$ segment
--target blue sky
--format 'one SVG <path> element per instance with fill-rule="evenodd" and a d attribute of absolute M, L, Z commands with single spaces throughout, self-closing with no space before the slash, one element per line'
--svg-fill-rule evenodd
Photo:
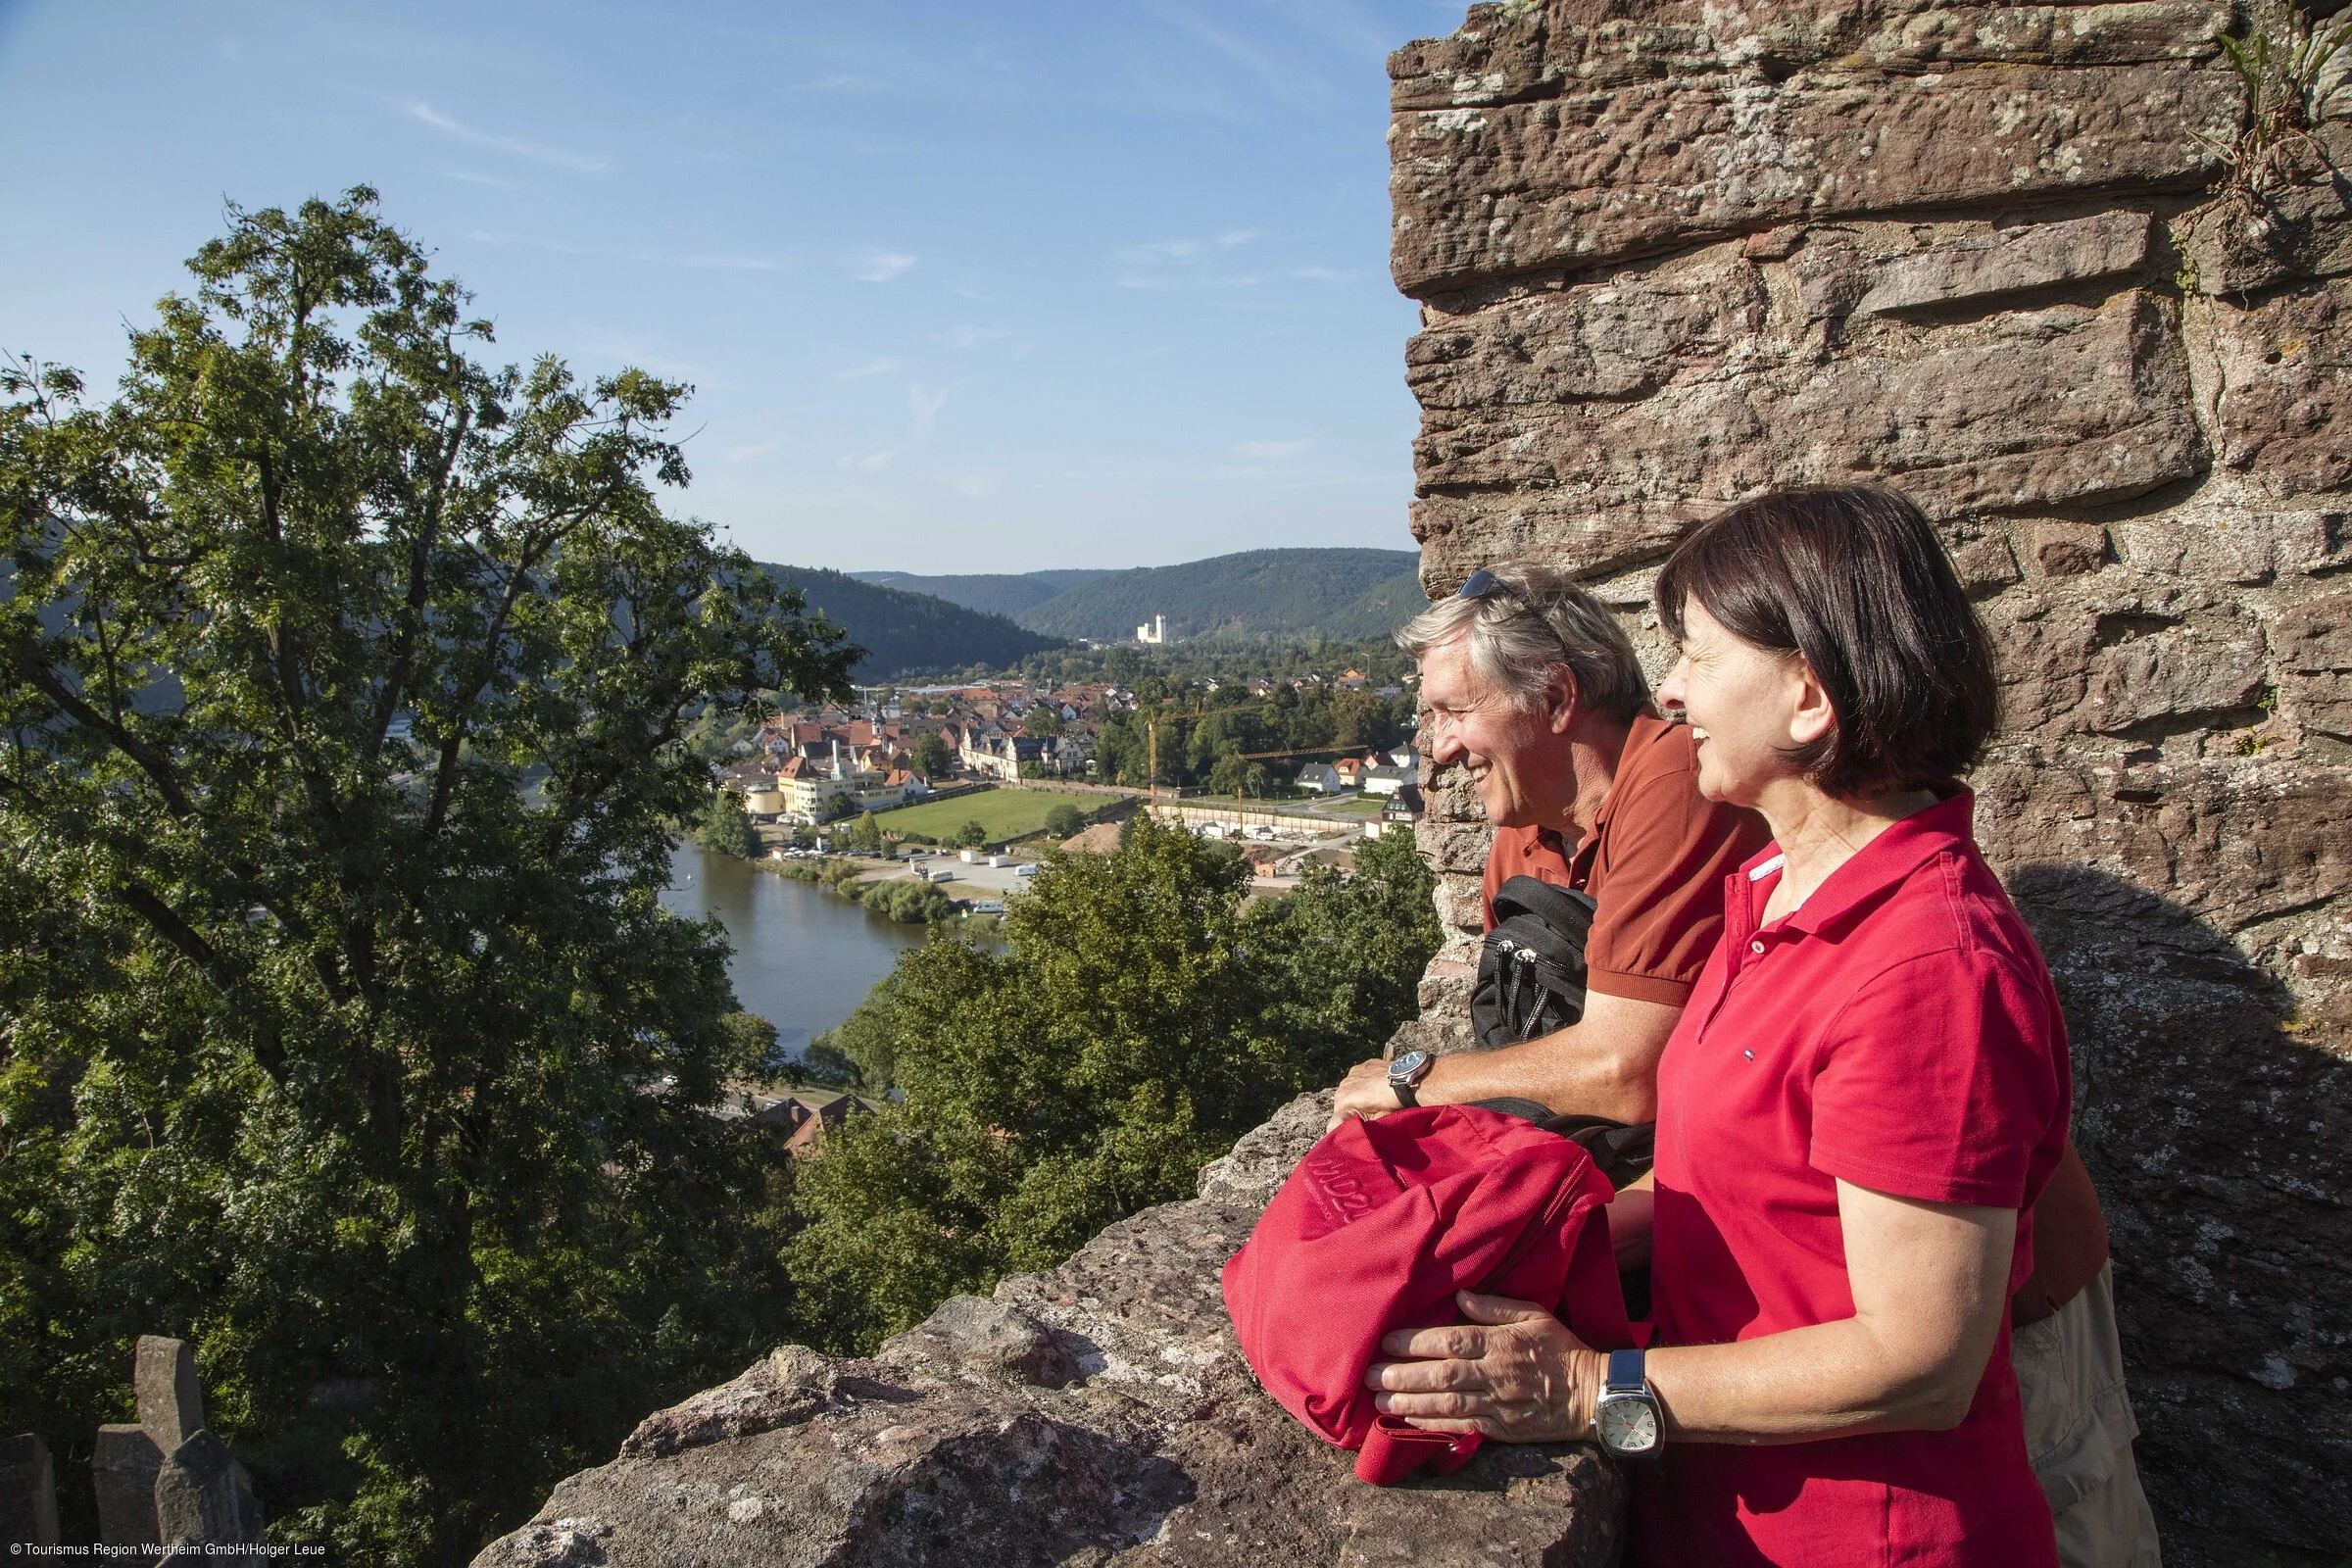
<path fill-rule="evenodd" d="M 714 520 L 759 558 L 832 567 L 956 571 L 1158 564 L 1267 545 L 1405 547 L 1412 412 L 1400 360 L 1415 315 L 1386 277 L 1386 52 L 1460 24 L 1460 0 L 1109 0 L 1109 4 L 835 3 L 272 3 L 269 0 L 0 0 L 1 342 L 113 381 L 125 321 L 141 321 L 231 201 L 267 207 L 367 181 L 497 323 L 501 359 L 556 352 L 590 373 L 632 363 L 697 385 L 685 422 L 695 485 L 672 505 Z"/>

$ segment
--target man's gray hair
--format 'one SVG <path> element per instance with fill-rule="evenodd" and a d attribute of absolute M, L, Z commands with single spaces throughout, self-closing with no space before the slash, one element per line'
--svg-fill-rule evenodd
<path fill-rule="evenodd" d="M 1495 585 L 1475 600 L 1453 595 L 1433 604 L 1395 634 L 1397 645 L 1417 660 L 1431 647 L 1465 635 L 1472 667 L 1522 711 L 1541 706 L 1555 667 L 1564 666 L 1574 679 L 1578 706 L 1627 723 L 1649 705 L 1650 694 L 1631 641 L 1600 602 L 1557 567 L 1513 561 L 1486 568 Z"/>

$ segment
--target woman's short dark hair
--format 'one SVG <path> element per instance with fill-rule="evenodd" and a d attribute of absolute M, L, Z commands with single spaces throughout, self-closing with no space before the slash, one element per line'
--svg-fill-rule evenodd
<path fill-rule="evenodd" d="M 1827 691 L 1838 719 L 1831 732 L 1789 756 L 1824 792 L 1848 800 L 1951 780 L 1972 766 L 1997 722 L 1997 688 L 1990 642 L 1928 519 L 1910 500 L 1881 488 L 1841 487 L 1784 492 L 1741 504 L 1706 522 L 1680 545 L 1662 570 L 1653 592 L 1659 619 L 1676 638 L 1684 636 L 1684 607 L 1693 599 L 1724 628 L 1754 647 L 1802 655 Z"/>

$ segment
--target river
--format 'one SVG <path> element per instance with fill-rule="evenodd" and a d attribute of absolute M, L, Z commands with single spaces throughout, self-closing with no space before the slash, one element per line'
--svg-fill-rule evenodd
<path fill-rule="evenodd" d="M 695 919 L 714 915 L 728 931 L 734 950 L 728 970 L 741 1005 L 775 1024 L 782 1047 L 796 1054 L 814 1035 L 842 1023 L 876 982 L 891 971 L 901 954 L 922 943 L 924 927 L 892 922 L 814 885 L 756 868 L 751 862 L 686 842 L 673 849 L 671 885 L 662 897 L 666 907 Z"/>

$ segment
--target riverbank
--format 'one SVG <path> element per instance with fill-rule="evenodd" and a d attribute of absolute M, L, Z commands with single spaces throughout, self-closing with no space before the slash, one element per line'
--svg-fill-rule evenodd
<path fill-rule="evenodd" d="M 839 1026 L 906 953 L 925 941 L 927 926 L 898 922 L 812 883 L 762 871 L 769 862 L 731 858 L 688 842 L 672 849 L 672 883 L 662 896 L 663 905 L 684 917 L 718 920 L 730 939 L 729 975 L 741 1006 L 772 1022 L 785 1052 L 797 1056 L 814 1036 Z"/>

